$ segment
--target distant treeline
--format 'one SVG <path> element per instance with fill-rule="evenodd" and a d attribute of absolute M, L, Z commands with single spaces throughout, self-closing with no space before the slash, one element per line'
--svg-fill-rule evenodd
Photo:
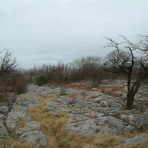
<path fill-rule="evenodd" d="M 89 56 L 87 57 L 83 57 L 79 59 L 74 60 L 72 63 L 66 64 L 62 63 L 58 63 L 57 65 L 48 64 L 44 64 L 40 67 L 36 67 L 29 69 L 31 70 L 26 71 L 27 78 L 30 83 L 34 83 L 35 82 L 35 78 L 40 75 L 45 76 L 48 81 L 49 84 L 56 84 L 67 83 L 83 81 L 91 81 L 93 86 L 97 86 L 99 82 L 103 79 L 114 79 L 119 77 L 121 75 L 119 74 L 115 74 L 107 72 L 104 64 L 105 60 L 102 58 L 94 56 Z"/>

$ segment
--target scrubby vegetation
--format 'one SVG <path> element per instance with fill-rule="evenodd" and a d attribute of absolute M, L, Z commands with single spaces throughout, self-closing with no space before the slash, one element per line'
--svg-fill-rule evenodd
<path fill-rule="evenodd" d="M 0 63 L 0 93 L 17 92 L 18 94 L 23 93 L 26 91 L 27 81 L 26 74 L 25 76 L 25 71 L 21 69 L 18 68 L 18 64 L 17 63 L 16 58 L 12 58 L 12 57 L 11 53 L 7 50 L 2 50 L 4 51 L 0 52 L 0 60 L 1 58 Z"/>
<path fill-rule="evenodd" d="M 41 75 L 39 76 L 37 76 L 35 82 L 35 84 L 39 85 L 37 86 L 42 86 L 42 85 L 47 83 L 47 80 L 45 76 Z"/>

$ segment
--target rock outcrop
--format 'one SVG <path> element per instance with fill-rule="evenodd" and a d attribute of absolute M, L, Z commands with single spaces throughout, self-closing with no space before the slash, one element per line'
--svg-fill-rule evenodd
<path fill-rule="evenodd" d="M 39 100 L 32 98 L 25 97 L 24 95 L 20 95 L 19 98 L 15 99 L 12 100 L 14 101 L 10 101 L 10 100 L 5 98 L 2 104 L 7 104 L 7 106 L 1 105 L 0 108 L 0 143 L 2 146 L 4 142 L 10 138 L 11 138 L 10 134 L 12 130 L 14 130 L 17 128 L 18 124 L 20 121 L 25 123 L 24 127 L 18 129 L 15 133 L 15 139 L 17 140 L 21 140 L 36 147 L 41 147 L 46 146 L 46 136 L 42 133 L 41 126 L 39 122 L 33 120 L 31 116 L 29 116 L 28 111 L 27 113 L 28 108 L 38 104 L 40 103 Z"/>

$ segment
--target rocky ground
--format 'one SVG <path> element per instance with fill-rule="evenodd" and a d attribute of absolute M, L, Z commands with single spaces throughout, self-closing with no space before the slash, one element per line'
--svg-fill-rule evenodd
<path fill-rule="evenodd" d="M 44 146 L 46 146 L 46 136 L 42 133 L 41 128 L 41 126 L 39 122 L 33 120 L 29 115 L 27 112 L 28 107 L 36 105 L 40 103 L 39 100 L 31 98 L 24 98 L 23 94 L 22 96 L 21 94 L 17 99 L 15 95 L 13 93 L 9 95 L 11 96 L 7 96 L 7 98 L 3 99 L 0 104 L 0 145 L 3 147 L 7 147 L 5 146 L 4 146 L 5 140 L 6 141 L 13 137 L 14 138 L 21 141 L 21 140 L 26 142 L 37 147 Z M 18 124 L 20 123 L 24 123 L 24 127 L 18 128 Z M 11 135 L 11 134 L 13 130 L 15 131 L 14 135 Z"/>
<path fill-rule="evenodd" d="M 28 108 L 32 107 L 41 103 L 35 96 L 39 96 L 47 99 L 46 104 L 46 110 L 55 114 L 62 112 L 67 113 L 69 119 L 67 123 L 64 128 L 67 131 L 71 131 L 75 132 L 79 135 L 85 135 L 94 134 L 98 135 L 107 134 L 118 136 L 122 142 L 129 145 L 138 143 L 144 141 L 148 139 L 148 131 L 147 133 L 148 125 L 148 94 L 147 87 L 143 86 L 137 95 L 135 99 L 134 108 L 133 110 L 125 110 L 125 106 L 126 102 L 124 93 L 119 97 L 112 95 L 108 95 L 100 92 L 96 90 L 92 91 L 85 90 L 79 89 L 66 88 L 66 92 L 62 94 L 61 88 L 41 87 L 33 85 L 29 85 L 27 94 L 20 95 L 15 98 L 15 94 L 11 94 L 1 101 L 0 106 L 0 144 L 4 147 L 6 141 L 11 138 L 24 141 L 36 147 L 41 147 L 47 145 L 46 136 L 42 133 L 42 128 L 39 122 L 33 120 L 33 119 L 28 113 Z M 125 133 L 132 133 L 135 131 L 140 131 L 140 133 L 131 138 L 125 138 Z M 120 94 L 119 91 L 115 94 Z M 22 123 L 20 127 L 18 125 Z M 12 136 L 12 131 L 14 131 Z"/>

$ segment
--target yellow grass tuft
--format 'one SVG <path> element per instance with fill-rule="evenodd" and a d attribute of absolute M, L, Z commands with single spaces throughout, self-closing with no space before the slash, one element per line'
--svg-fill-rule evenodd
<path fill-rule="evenodd" d="M 124 137 L 127 138 L 132 138 L 141 134 L 142 133 L 136 130 L 133 132 L 132 133 L 127 131 L 128 132 L 124 132 Z"/>
<path fill-rule="evenodd" d="M 91 99 L 90 100 L 98 97 L 98 95 L 92 95 L 87 99 Z"/>
<path fill-rule="evenodd" d="M 98 123 L 95 125 L 100 126 L 105 126 L 105 123 L 101 122 L 103 123 Z"/>
<path fill-rule="evenodd" d="M 24 126 L 26 122 L 24 121 L 19 121 L 16 128 L 10 131 L 10 136 L 13 137 L 15 136 L 15 132 L 19 129 L 23 127 L 24 127 Z"/>
<path fill-rule="evenodd" d="M 117 147 L 118 144 L 118 147 L 121 143 L 119 140 L 119 138 L 115 136 L 107 135 L 103 135 L 99 137 L 94 139 L 94 143 L 95 147 L 102 148 L 112 148 Z"/>
<path fill-rule="evenodd" d="M 9 139 L 6 143 L 5 141 L 5 145 L 11 148 L 34 148 L 32 146 L 28 144 L 23 142 L 24 141 L 18 141 L 13 139 Z"/>

